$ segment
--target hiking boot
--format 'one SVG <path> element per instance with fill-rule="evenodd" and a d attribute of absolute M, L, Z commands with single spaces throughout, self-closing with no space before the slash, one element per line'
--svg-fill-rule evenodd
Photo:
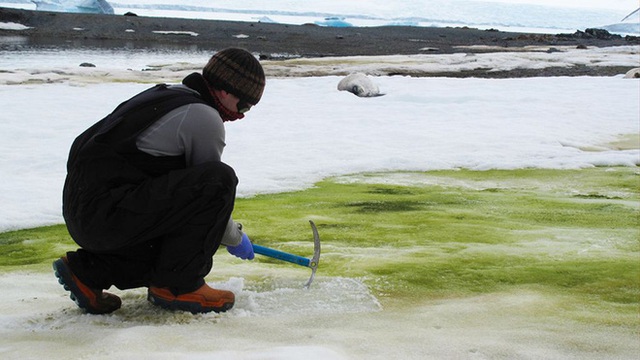
<path fill-rule="evenodd" d="M 70 297 L 79 307 L 92 314 L 104 314 L 113 312 L 121 307 L 121 299 L 117 296 L 104 291 L 100 289 L 93 289 L 84 284 L 74 275 L 69 266 L 66 256 L 65 256 L 53 262 L 54 275 L 58 278 L 58 282 L 63 285 L 64 289 L 70 292 Z"/>
<path fill-rule="evenodd" d="M 192 292 L 175 296 L 168 288 L 149 287 L 148 292 L 148 300 L 153 304 L 169 310 L 179 310 L 188 311 L 194 314 L 199 313 L 204 313 L 213 311 L 217 313 L 226 311 L 232 308 L 234 304 L 235 298 L 234 294 L 229 291 L 214 289 L 205 284 L 198 289 Z"/>

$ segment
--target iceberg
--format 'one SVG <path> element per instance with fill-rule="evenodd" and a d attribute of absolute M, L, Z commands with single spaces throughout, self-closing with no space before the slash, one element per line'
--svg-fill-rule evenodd
<path fill-rule="evenodd" d="M 80 13 L 112 14 L 114 14 L 113 8 L 106 0 L 31 0 L 36 6 L 36 10 L 45 11 L 67 12 Z"/>
<path fill-rule="evenodd" d="M 331 27 L 350 27 L 354 26 L 352 24 L 345 21 L 345 18 L 341 17 L 328 17 L 321 21 L 316 21 L 315 24 L 317 25 Z"/>
<path fill-rule="evenodd" d="M 640 7 L 623 18 L 619 23 L 611 24 L 601 27 L 604 29 L 612 33 L 615 33 L 621 35 L 625 35 L 638 36 L 640 33 Z"/>
<path fill-rule="evenodd" d="M 616 23 L 618 24 L 613 24 L 602 26 L 602 29 L 606 30 L 612 33 L 623 36 L 629 35 L 632 36 L 638 36 L 640 33 L 640 23 Z"/>

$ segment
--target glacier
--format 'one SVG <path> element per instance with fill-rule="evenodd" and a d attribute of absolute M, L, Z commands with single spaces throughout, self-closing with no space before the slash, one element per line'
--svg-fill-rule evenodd
<path fill-rule="evenodd" d="M 114 9 L 107 1 L 103 0 L 31 0 L 36 6 L 36 10 L 47 11 L 65 12 L 84 13 L 111 14 L 114 14 Z"/>

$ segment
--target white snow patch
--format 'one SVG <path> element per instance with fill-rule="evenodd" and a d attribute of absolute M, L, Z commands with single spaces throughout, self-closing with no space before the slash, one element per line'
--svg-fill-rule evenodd
<path fill-rule="evenodd" d="M 0 30 L 26 30 L 32 28 L 18 23 L 10 22 L 0 22 Z"/>
<path fill-rule="evenodd" d="M 190 31 L 162 31 L 158 30 L 156 31 L 152 31 L 153 33 L 165 35 L 186 35 L 195 37 L 199 35 L 198 33 Z"/>

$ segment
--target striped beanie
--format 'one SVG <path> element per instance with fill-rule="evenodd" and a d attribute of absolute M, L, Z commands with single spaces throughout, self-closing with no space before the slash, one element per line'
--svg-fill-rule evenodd
<path fill-rule="evenodd" d="M 245 50 L 237 48 L 229 48 L 220 51 L 214 55 L 210 59 L 203 69 L 203 75 L 212 87 L 226 91 L 236 96 L 241 100 L 253 105 L 257 104 L 260 100 L 265 86 L 265 75 L 262 67 L 258 60 L 250 53 Z"/>

